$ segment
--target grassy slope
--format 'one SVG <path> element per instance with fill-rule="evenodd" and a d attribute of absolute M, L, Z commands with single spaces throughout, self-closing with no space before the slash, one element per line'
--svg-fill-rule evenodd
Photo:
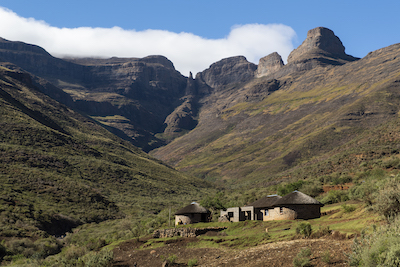
<path fill-rule="evenodd" d="M 395 45 L 375 52 L 358 61 L 335 67 L 319 67 L 310 71 L 291 75 L 281 78 L 286 84 L 279 90 L 258 101 L 244 101 L 240 98 L 253 88 L 265 82 L 262 77 L 243 86 L 233 87 L 222 95 L 210 97 L 211 106 L 205 105 L 200 116 L 199 126 L 190 133 L 155 151 L 154 155 L 175 165 L 178 169 L 213 180 L 224 181 L 231 187 L 251 186 L 258 182 L 264 184 L 285 177 L 293 177 L 300 172 L 305 176 L 319 173 L 319 163 L 349 154 L 348 148 L 359 150 L 361 154 L 372 150 L 367 140 L 380 138 L 374 128 L 386 123 L 385 127 L 397 129 L 399 106 L 398 82 L 400 69 L 399 46 Z M 324 170 L 329 173 L 338 167 L 336 163 L 332 170 Z M 213 110 L 211 105 L 219 107 Z M 311 169 L 303 168 L 312 165 Z M 351 168 L 359 168 L 355 165 Z"/>
<path fill-rule="evenodd" d="M 182 205 L 182 202 L 188 202 L 199 196 L 208 185 L 202 181 L 184 175 L 158 161 L 153 159 L 135 147 L 111 134 L 89 119 L 81 115 L 40 93 L 31 85 L 29 75 L 1 67 L 0 72 L 0 230 L 0 236 L 31 236 L 37 234 L 41 235 L 40 227 L 51 221 L 54 214 L 63 214 L 73 221 L 88 222 L 95 222 L 137 214 L 145 215 L 155 213 L 171 205 Z"/>

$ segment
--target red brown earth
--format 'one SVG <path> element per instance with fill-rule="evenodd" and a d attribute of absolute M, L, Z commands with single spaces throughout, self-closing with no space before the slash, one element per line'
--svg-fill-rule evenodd
<path fill-rule="evenodd" d="M 188 247 L 188 244 L 197 242 L 198 238 L 181 238 L 181 239 L 165 241 L 165 243 L 172 242 L 162 247 L 139 249 L 145 242 L 133 240 L 123 243 L 118 247 L 114 249 L 114 262 L 113 266 L 127 266 L 147 267 L 162 266 L 166 258 L 171 255 L 177 255 L 176 263 L 171 266 L 187 266 L 189 259 L 197 259 L 197 266 L 250 266 L 254 267 L 269 266 L 293 266 L 293 260 L 301 249 L 308 248 L 311 250 L 310 263 L 314 266 L 347 266 L 347 259 L 344 253 L 350 253 L 350 247 L 353 240 L 344 239 L 340 239 L 340 234 L 338 239 L 333 237 L 317 239 L 301 239 L 271 243 L 243 249 L 219 248 L 198 248 Z M 328 258 L 323 256 L 329 254 Z"/>

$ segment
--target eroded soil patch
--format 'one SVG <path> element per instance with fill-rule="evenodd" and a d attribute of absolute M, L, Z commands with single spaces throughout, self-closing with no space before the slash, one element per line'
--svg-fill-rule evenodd
<path fill-rule="evenodd" d="M 161 266 L 166 257 L 172 255 L 176 255 L 177 266 L 185 266 L 190 259 L 197 259 L 199 266 L 250 266 L 254 267 L 269 266 L 293 266 L 293 259 L 302 248 L 310 248 L 312 253 L 310 257 L 312 266 L 347 266 L 344 253 L 349 253 L 352 240 L 318 239 L 302 239 L 272 243 L 241 250 L 220 248 L 191 248 L 186 245 L 195 242 L 197 238 L 182 238 L 165 245 L 164 247 L 139 249 L 145 243 L 139 243 L 135 241 L 129 241 L 122 244 L 114 250 L 114 266 L 127 266 L 148 267 Z"/>

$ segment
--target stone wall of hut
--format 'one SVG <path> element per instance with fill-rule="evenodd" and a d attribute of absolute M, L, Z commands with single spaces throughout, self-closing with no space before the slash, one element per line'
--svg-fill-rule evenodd
<path fill-rule="evenodd" d="M 319 218 L 321 215 L 320 210 L 320 206 L 316 205 L 286 205 L 283 207 L 275 207 L 268 210 L 267 215 L 264 210 L 260 210 L 263 214 L 263 221 L 280 220 L 308 219 Z"/>
<path fill-rule="evenodd" d="M 184 224 L 184 225 L 188 224 L 197 223 L 202 221 L 206 221 L 203 217 L 205 216 L 201 214 L 186 214 L 184 215 L 175 215 L 175 225 Z"/>

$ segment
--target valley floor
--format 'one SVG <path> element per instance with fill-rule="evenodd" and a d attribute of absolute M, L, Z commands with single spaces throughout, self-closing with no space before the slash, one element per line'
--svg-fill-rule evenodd
<path fill-rule="evenodd" d="M 196 241 L 196 238 L 184 238 L 178 239 L 174 242 L 162 247 L 147 249 L 137 249 L 144 243 L 134 240 L 125 242 L 114 250 L 114 266 L 128 266 L 147 267 L 162 266 L 164 260 L 171 255 L 176 255 L 176 264 L 172 266 L 187 266 L 189 259 L 197 259 L 197 266 L 250 266 L 254 267 L 269 266 L 293 266 L 293 260 L 301 249 L 308 248 L 311 250 L 310 263 L 314 266 L 347 266 L 347 260 L 344 253 L 350 253 L 350 247 L 353 240 L 336 238 L 332 237 L 317 239 L 300 239 L 288 241 L 275 242 L 239 250 L 226 248 L 192 248 L 187 245 Z"/>

